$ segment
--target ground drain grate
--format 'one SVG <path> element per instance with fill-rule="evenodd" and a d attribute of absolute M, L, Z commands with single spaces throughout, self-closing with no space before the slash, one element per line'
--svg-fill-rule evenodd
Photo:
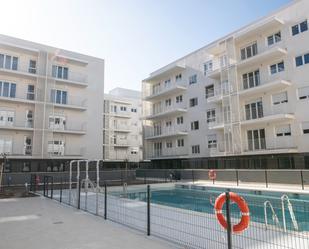
<path fill-rule="evenodd" d="M 53 222 L 53 224 L 63 224 L 63 222 L 61 221 L 56 221 L 58 222 Z"/>

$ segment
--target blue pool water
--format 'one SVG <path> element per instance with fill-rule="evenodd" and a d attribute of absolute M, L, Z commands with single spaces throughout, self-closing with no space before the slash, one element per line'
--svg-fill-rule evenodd
<path fill-rule="evenodd" d="M 248 204 L 250 211 L 251 220 L 260 223 L 265 223 L 264 210 L 264 202 L 268 200 L 273 206 L 280 222 L 281 227 L 283 225 L 282 218 L 282 214 L 281 197 L 284 193 L 265 191 L 244 190 L 236 189 L 227 189 L 211 187 L 194 186 L 190 189 L 185 185 L 179 185 L 172 188 L 166 189 L 157 189 L 151 191 L 151 202 L 158 204 L 205 213 L 214 214 L 214 209 L 213 204 L 215 200 L 222 192 L 229 191 L 235 192 L 244 198 Z M 297 194 L 287 194 L 292 204 L 295 216 L 299 227 L 299 231 L 309 231 L 309 195 Z M 129 190 L 125 197 L 131 199 L 137 199 L 141 201 L 146 201 L 146 195 L 145 191 L 131 191 Z M 294 229 L 290 214 L 287 207 L 287 203 L 285 203 L 285 212 L 287 228 L 289 230 L 294 230 Z M 231 204 L 231 215 L 236 218 L 240 218 L 240 212 L 236 204 Z M 268 207 L 268 224 L 274 224 L 272 213 Z M 113 194 L 122 195 L 119 192 Z M 224 213 L 225 208 L 224 206 L 223 211 Z"/>

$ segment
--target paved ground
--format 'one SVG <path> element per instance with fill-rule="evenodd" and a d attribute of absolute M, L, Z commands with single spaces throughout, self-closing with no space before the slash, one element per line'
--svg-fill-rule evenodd
<path fill-rule="evenodd" d="M 72 208 L 61 205 L 57 202 L 39 197 L 32 198 L 6 199 L 0 200 L 0 233 L 1 235 L 0 248 L 11 249 L 106 249 L 145 249 L 165 249 L 178 248 L 173 245 L 169 244 L 165 241 L 158 240 L 152 237 L 148 237 L 144 234 L 135 231 L 93 215 L 82 212 Z"/>

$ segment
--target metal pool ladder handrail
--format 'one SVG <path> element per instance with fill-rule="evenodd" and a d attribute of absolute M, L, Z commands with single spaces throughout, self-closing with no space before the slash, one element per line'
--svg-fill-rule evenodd
<path fill-rule="evenodd" d="M 293 225 L 295 230 L 297 231 L 299 230 L 297 222 L 293 209 L 292 205 L 289 198 L 286 194 L 285 194 L 281 196 L 282 213 L 283 219 L 283 225 L 285 233 L 286 231 L 286 223 L 285 212 L 285 208 L 284 201 L 286 200 L 288 208 Z"/>
<path fill-rule="evenodd" d="M 264 204 L 264 211 L 265 223 L 266 229 L 268 228 L 268 224 L 267 209 L 267 204 L 270 208 L 272 213 L 272 218 L 275 223 L 280 227 L 280 223 L 278 217 L 275 212 L 273 207 L 270 201 L 265 201 Z"/>

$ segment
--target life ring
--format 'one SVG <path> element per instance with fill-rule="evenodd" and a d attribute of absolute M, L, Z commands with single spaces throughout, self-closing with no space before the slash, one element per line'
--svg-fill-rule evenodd
<path fill-rule="evenodd" d="M 241 212 L 242 216 L 240 222 L 237 224 L 232 226 L 232 231 L 235 233 L 240 233 L 247 229 L 249 225 L 250 219 L 250 215 L 248 206 L 244 199 L 235 193 L 231 192 L 229 192 L 230 198 L 231 201 L 235 202 L 238 206 Z M 228 225 L 226 220 L 222 212 L 222 208 L 226 200 L 226 195 L 227 194 L 223 193 L 219 196 L 218 196 L 215 202 L 214 208 L 215 210 L 216 216 L 221 226 L 227 229 Z"/>
<path fill-rule="evenodd" d="M 210 180 L 215 180 L 216 178 L 216 171 L 214 170 L 209 170 L 208 175 Z"/>

